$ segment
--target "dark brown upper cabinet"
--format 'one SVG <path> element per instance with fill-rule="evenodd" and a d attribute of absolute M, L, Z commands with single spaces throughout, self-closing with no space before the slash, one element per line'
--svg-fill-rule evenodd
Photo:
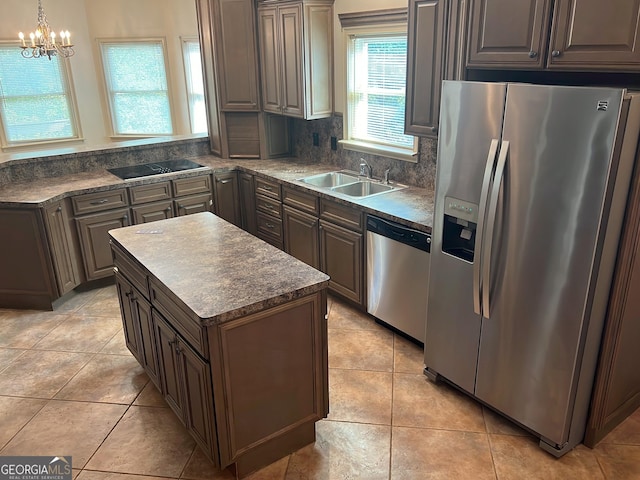
<path fill-rule="evenodd" d="M 465 45 L 463 40 L 465 33 L 464 27 L 467 13 L 466 4 L 455 0 L 409 0 L 408 11 L 407 79 L 405 113 L 405 133 L 418 136 L 428 136 L 433 137 L 437 135 L 438 128 L 441 82 L 445 79 L 461 79 L 462 75 Z"/>
<path fill-rule="evenodd" d="M 635 71 L 640 69 L 640 48 L 638 44 L 640 0 L 554 0 L 472 0 L 469 33 L 467 68 L 519 69 L 541 69 L 587 71 Z"/>
<path fill-rule="evenodd" d="M 258 8 L 259 53 L 261 70 L 261 82 L 264 111 L 294 117 L 308 119 L 329 117 L 333 112 L 333 0 L 269 1 L 260 2 Z"/>
<path fill-rule="evenodd" d="M 440 86 L 443 79 L 444 48 L 443 47 L 445 27 L 445 0 L 410 0 L 408 14 L 407 75 L 405 114 L 405 133 L 417 135 L 436 135 L 439 112 Z"/>

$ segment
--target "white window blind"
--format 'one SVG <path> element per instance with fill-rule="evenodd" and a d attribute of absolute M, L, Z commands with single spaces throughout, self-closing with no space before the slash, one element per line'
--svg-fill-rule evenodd
<path fill-rule="evenodd" d="M 100 42 L 114 135 L 162 135 L 173 133 L 165 63 L 164 48 L 162 41 L 137 41 L 116 43 Z"/>
<path fill-rule="evenodd" d="M 75 121 L 73 101 L 66 69 L 58 57 L 35 59 L 26 59 L 22 57 L 18 45 L 0 46 L 0 115 L 6 146 L 28 143 L 78 138 L 78 128 Z"/>
<path fill-rule="evenodd" d="M 191 133 L 207 133 L 208 129 L 204 92 L 204 84 L 203 79 L 200 46 L 197 41 L 186 40 L 183 44 L 183 49 L 187 90 L 191 129 Z"/>
<path fill-rule="evenodd" d="M 390 146 L 402 149 L 412 150 L 414 145 L 414 136 L 404 135 L 407 41 L 406 34 L 355 34 L 349 36 L 348 60 L 347 103 L 348 139 L 360 142 Z"/>

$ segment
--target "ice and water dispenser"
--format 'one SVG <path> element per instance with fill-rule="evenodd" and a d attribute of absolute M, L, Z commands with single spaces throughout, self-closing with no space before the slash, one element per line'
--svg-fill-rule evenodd
<path fill-rule="evenodd" d="M 478 206 L 472 203 L 451 197 L 445 197 L 444 219 L 444 223 L 442 245 L 442 250 L 446 253 L 469 262 L 473 262 L 475 246 L 475 241 L 478 218 Z"/>

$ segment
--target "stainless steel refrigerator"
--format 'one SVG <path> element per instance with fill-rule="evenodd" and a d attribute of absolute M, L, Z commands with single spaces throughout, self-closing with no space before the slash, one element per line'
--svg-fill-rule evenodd
<path fill-rule="evenodd" d="M 435 203 L 425 346 L 425 374 L 433 380 L 443 378 L 540 436 L 540 447 L 559 457 L 582 441 L 613 270 L 640 127 L 640 96 L 630 94 L 623 89 L 445 81 L 442 90 Z"/>

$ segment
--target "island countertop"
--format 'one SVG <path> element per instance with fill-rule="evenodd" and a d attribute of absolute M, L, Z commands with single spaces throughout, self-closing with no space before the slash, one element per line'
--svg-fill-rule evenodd
<path fill-rule="evenodd" d="M 211 213 L 206 212 L 112 230 L 109 233 L 113 241 L 136 259 L 154 277 L 170 291 L 199 318 L 202 326 L 215 325 L 278 305 L 326 288 L 329 280 L 328 276 L 218 217 Z"/>

